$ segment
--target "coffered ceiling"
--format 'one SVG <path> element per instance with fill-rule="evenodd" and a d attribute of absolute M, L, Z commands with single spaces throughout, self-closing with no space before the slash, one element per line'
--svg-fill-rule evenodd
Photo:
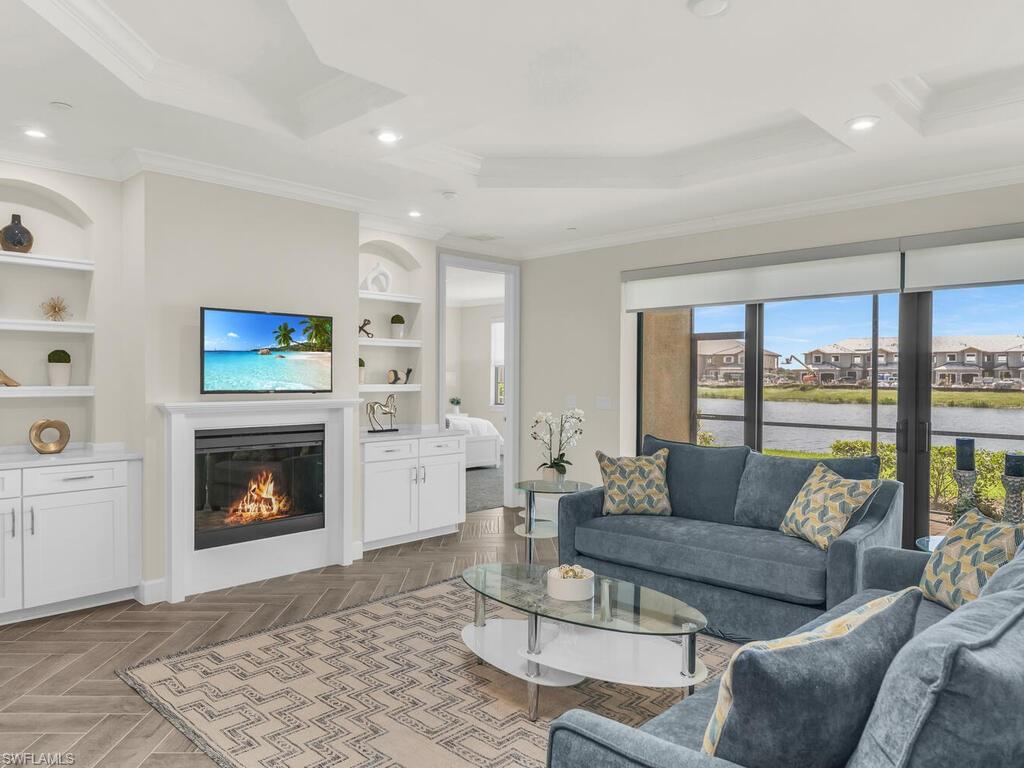
<path fill-rule="evenodd" d="M 174 0 L 0 0 L 5 42 L 0 48 L 5 108 L 0 119 L 0 156 L 117 179 L 144 167 L 359 210 L 375 225 L 424 234 L 468 250 L 522 257 L 1024 181 L 1024 50 L 1018 42 L 1024 7 L 1018 0 L 857 0 L 732 0 L 723 15 L 702 19 L 688 11 L 686 0 L 487 0 Z M 880 118 L 873 130 L 854 132 L 847 123 L 861 114 Z M 374 135 L 385 126 L 401 134 L 400 142 L 384 146 Z M 23 135 L 30 126 L 46 131 L 45 140 Z"/>

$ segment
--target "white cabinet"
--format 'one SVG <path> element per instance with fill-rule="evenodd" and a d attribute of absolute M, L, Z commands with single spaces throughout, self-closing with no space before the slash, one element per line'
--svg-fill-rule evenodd
<path fill-rule="evenodd" d="M 21 498 L 0 499 L 0 613 L 22 608 L 22 571 Z"/>
<path fill-rule="evenodd" d="M 376 541 L 410 534 L 418 530 L 418 477 L 420 469 L 417 459 L 413 458 L 365 464 L 363 493 L 365 501 L 364 540 Z"/>
<path fill-rule="evenodd" d="M 24 497 L 22 519 L 24 563 L 24 607 L 28 608 L 110 591 L 131 585 L 131 564 L 129 554 L 127 493 L 124 487 Z"/>
<path fill-rule="evenodd" d="M 465 520 L 465 440 L 463 436 L 434 435 L 429 437 L 367 443 L 363 447 L 363 532 L 364 550 L 438 535 L 452 529 Z"/>

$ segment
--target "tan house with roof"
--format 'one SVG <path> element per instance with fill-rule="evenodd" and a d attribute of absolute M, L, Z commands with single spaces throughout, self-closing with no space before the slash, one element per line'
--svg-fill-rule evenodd
<path fill-rule="evenodd" d="M 933 384 L 939 386 L 956 384 L 971 385 L 982 379 L 1024 379 L 1024 335 L 989 335 L 935 336 L 932 341 L 932 356 Z M 805 367 L 815 374 L 821 383 L 840 382 L 853 382 L 870 377 L 872 368 L 871 338 L 849 338 L 804 352 Z M 879 337 L 878 373 L 896 375 L 899 361 L 898 341 L 897 337 Z"/>
<path fill-rule="evenodd" d="M 697 371 L 697 381 L 742 381 L 744 376 L 745 352 L 745 342 L 731 339 L 723 340 L 698 340 Z M 780 354 L 765 349 L 763 366 L 766 376 L 779 370 Z"/>

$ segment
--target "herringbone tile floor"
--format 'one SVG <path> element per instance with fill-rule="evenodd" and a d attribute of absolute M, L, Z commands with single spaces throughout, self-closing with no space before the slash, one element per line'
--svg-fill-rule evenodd
<path fill-rule="evenodd" d="M 189 768 L 214 764 L 118 678 L 114 670 L 193 647 L 199 647 L 254 631 L 448 579 L 480 561 L 525 561 L 524 542 L 511 531 L 518 519 L 516 510 L 506 508 L 472 513 L 456 534 L 367 553 L 364 559 L 348 567 L 334 566 L 192 597 L 181 603 L 144 606 L 130 601 L 0 628 L 0 765 L 5 753 L 30 753 L 40 759 L 62 753 L 74 755 L 74 768 L 103 767 Z M 544 563 L 557 560 L 556 540 L 539 540 L 535 559 Z"/>

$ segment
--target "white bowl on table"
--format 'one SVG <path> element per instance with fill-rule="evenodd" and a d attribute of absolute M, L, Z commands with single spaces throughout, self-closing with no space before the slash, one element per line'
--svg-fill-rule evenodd
<path fill-rule="evenodd" d="M 594 595 L 594 588 L 595 576 L 594 572 L 588 569 L 583 569 L 585 576 L 579 579 L 562 579 L 558 566 L 547 570 L 547 592 L 553 598 L 565 601 L 578 601 L 591 599 Z"/>

